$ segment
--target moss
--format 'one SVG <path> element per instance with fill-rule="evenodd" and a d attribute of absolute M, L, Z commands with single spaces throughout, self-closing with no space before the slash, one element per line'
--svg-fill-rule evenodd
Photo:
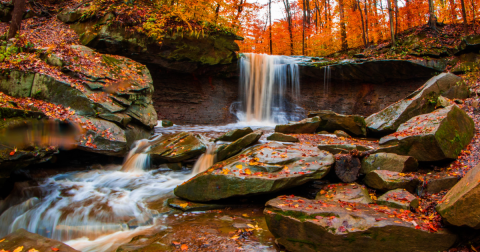
<path fill-rule="evenodd" d="M 305 244 L 311 246 L 317 251 L 317 247 L 315 243 L 308 241 L 302 240 L 291 238 L 286 238 L 287 241 L 301 243 L 302 245 Z"/>

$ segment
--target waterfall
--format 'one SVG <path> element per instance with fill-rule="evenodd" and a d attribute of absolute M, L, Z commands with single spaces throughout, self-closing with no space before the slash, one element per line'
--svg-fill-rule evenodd
<path fill-rule="evenodd" d="M 213 142 L 208 142 L 208 140 L 202 135 L 200 135 L 200 138 L 203 143 L 207 146 L 206 152 L 200 156 L 198 160 L 196 162 L 192 170 L 192 174 L 197 174 L 207 170 L 210 167 L 215 163 L 216 155 L 215 151 L 216 149 L 216 144 Z"/>
<path fill-rule="evenodd" d="M 246 53 L 240 60 L 240 93 L 242 97 L 241 104 L 241 113 L 237 112 L 237 116 L 241 121 L 252 122 L 264 122 L 285 123 L 291 120 L 301 119 L 297 112 L 302 109 L 290 101 L 298 101 L 300 87 L 298 62 L 295 58 L 284 56 L 277 56 L 261 54 Z M 289 95 L 290 99 L 286 99 Z"/>
<path fill-rule="evenodd" d="M 122 167 L 122 171 L 127 172 L 140 173 L 144 171 L 145 169 L 150 167 L 150 159 L 149 154 L 146 153 L 152 144 L 156 142 L 163 135 L 161 134 L 150 140 L 146 139 L 139 140 L 135 142 L 132 148 L 126 157 L 124 163 Z"/>

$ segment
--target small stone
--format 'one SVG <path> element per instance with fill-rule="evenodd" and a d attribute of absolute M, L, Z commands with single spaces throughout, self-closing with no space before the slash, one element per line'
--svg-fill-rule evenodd
<path fill-rule="evenodd" d="M 173 122 L 172 122 L 168 120 L 162 120 L 161 123 L 162 127 L 169 127 L 173 126 Z"/>
<path fill-rule="evenodd" d="M 271 135 L 267 137 L 267 140 L 275 141 L 286 142 L 299 142 L 299 140 L 298 138 L 285 134 L 276 132 Z"/>
<path fill-rule="evenodd" d="M 349 135 L 345 132 L 341 130 L 336 130 L 335 129 L 334 134 L 338 137 L 350 138 L 350 135 Z"/>
<path fill-rule="evenodd" d="M 410 210 L 410 207 L 417 208 L 419 205 L 419 199 L 404 189 L 397 189 L 395 190 L 389 191 L 378 198 L 377 203 L 379 205 L 384 205 L 389 207 L 402 209 L 406 210 Z"/>

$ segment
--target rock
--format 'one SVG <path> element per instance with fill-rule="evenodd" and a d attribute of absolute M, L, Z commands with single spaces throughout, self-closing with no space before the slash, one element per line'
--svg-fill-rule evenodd
<path fill-rule="evenodd" d="M 350 138 L 350 135 L 349 135 L 345 132 L 341 130 L 337 130 L 333 132 L 335 133 L 334 134 L 338 137 Z"/>
<path fill-rule="evenodd" d="M 254 146 L 243 151 L 239 154 L 224 161 L 217 163 L 206 171 L 197 175 L 193 178 L 178 186 L 174 191 L 175 195 L 188 200 L 200 202 L 204 202 L 242 196 L 251 196 L 272 193 L 289 188 L 301 185 L 309 181 L 322 178 L 329 172 L 334 160 L 332 155 L 312 147 L 299 145 L 285 145 L 275 142 Z"/>
<path fill-rule="evenodd" d="M 98 130 L 94 131 L 89 129 L 84 135 L 83 133 L 84 139 L 80 138 L 79 144 L 77 148 L 86 151 L 96 153 L 104 154 L 112 156 L 119 156 L 123 157 L 127 152 L 129 145 L 127 141 L 126 134 L 124 130 L 120 127 L 114 123 L 105 120 L 94 118 L 81 117 L 80 119 L 83 123 L 87 124 L 92 125 Z M 109 132 L 109 134 L 105 134 L 105 132 Z"/>
<path fill-rule="evenodd" d="M 364 151 L 368 151 L 373 150 L 373 148 L 368 146 L 355 145 L 349 144 L 319 144 L 317 147 L 321 150 L 330 152 L 331 153 L 335 155 L 338 154 L 346 154 L 353 150 Z"/>
<path fill-rule="evenodd" d="M 419 180 L 413 176 L 385 170 L 376 170 L 372 171 L 365 176 L 364 183 L 368 186 L 375 189 L 383 191 L 395 190 L 400 188 L 405 189 L 410 192 L 414 194 L 416 188 L 419 183 Z"/>
<path fill-rule="evenodd" d="M 442 96 L 439 96 L 437 100 L 436 107 L 437 108 L 444 108 L 454 104 L 454 102 L 449 100 L 449 99 Z"/>
<path fill-rule="evenodd" d="M 355 181 L 358 178 L 359 172 L 361 168 L 361 163 L 358 157 L 354 157 L 351 155 L 342 154 L 338 154 L 336 155 L 335 156 L 335 173 L 340 180 L 346 183 L 350 183 Z"/>
<path fill-rule="evenodd" d="M 421 229 L 416 229 L 412 222 L 390 217 L 385 211 L 391 212 L 395 210 L 385 207 L 376 207 L 363 204 L 349 203 L 353 204 L 354 212 L 339 202 L 324 202 L 316 200 L 310 200 L 299 197 L 284 197 L 280 196 L 267 202 L 264 212 L 269 231 L 276 237 L 276 242 L 284 246 L 287 251 L 298 252 L 330 251 L 339 252 L 369 251 L 373 252 L 390 251 L 404 252 L 419 251 L 446 251 L 455 243 L 456 235 L 446 230 L 442 229 L 434 233 Z M 417 223 L 421 226 L 424 223 Z"/>
<path fill-rule="evenodd" d="M 419 161 L 436 161 L 452 159 L 456 159 L 462 150 L 469 144 L 473 137 L 475 132 L 474 122 L 464 111 L 455 105 L 452 105 L 446 108 L 439 109 L 431 113 L 414 117 L 400 126 L 396 132 L 380 139 L 380 145 L 379 152 L 395 153 L 399 155 L 406 155 L 414 157 Z"/>
<path fill-rule="evenodd" d="M 217 141 L 234 141 L 247 135 L 253 132 L 253 130 L 249 127 L 244 127 L 246 128 L 237 129 L 227 132 L 221 136 L 214 140 Z"/>
<path fill-rule="evenodd" d="M 290 123 L 286 125 L 276 125 L 275 130 L 275 132 L 285 133 L 288 134 L 302 134 L 313 133 L 316 131 L 320 124 L 321 120 L 319 117 L 311 117 L 313 118 L 309 118 L 296 122 Z"/>
<path fill-rule="evenodd" d="M 228 158 L 233 156 L 238 153 L 243 149 L 253 144 L 257 143 L 263 134 L 262 130 L 257 130 L 227 145 L 225 145 L 217 149 L 217 161 L 222 161 Z"/>
<path fill-rule="evenodd" d="M 169 169 L 177 171 L 182 169 L 182 163 L 178 162 L 176 163 L 167 163 L 167 166 Z"/>
<path fill-rule="evenodd" d="M 402 209 L 406 210 L 410 210 L 411 206 L 413 208 L 417 208 L 419 205 L 419 200 L 413 195 L 407 191 L 403 189 L 398 189 L 390 191 L 389 191 L 378 198 L 377 203 L 379 205 L 384 205 L 389 207 Z"/>
<path fill-rule="evenodd" d="M 80 42 L 84 45 L 103 53 L 116 54 L 131 58 L 143 63 L 148 63 L 157 64 L 165 68 L 181 72 L 191 73 L 197 70 L 203 66 L 220 65 L 233 63 L 237 61 L 236 51 L 239 51 L 239 47 L 234 40 L 244 40 L 233 33 L 225 32 L 210 32 L 200 36 L 193 34 L 186 30 L 167 32 L 160 41 L 151 37 L 144 33 L 128 31 L 120 25 L 111 25 L 111 19 L 116 16 L 112 13 L 106 13 L 105 16 L 99 19 L 93 18 L 86 20 L 77 21 L 69 26 L 79 35 Z M 71 12 L 68 8 L 65 12 Z"/>
<path fill-rule="evenodd" d="M 318 132 L 318 134 L 332 134 L 327 131 L 323 131 L 325 130 Z"/>
<path fill-rule="evenodd" d="M 367 157 L 363 158 L 362 163 L 362 167 L 360 171 L 361 174 L 367 174 L 374 170 L 387 170 L 401 173 L 412 172 L 416 171 L 418 168 L 418 163 L 416 159 L 412 157 L 399 155 L 392 153 L 376 153 L 370 155 Z"/>
<path fill-rule="evenodd" d="M 57 19 L 65 23 L 73 23 L 80 20 L 81 19 L 84 12 L 88 10 L 82 8 L 78 8 L 74 10 L 69 9 L 65 9 L 59 13 L 57 15 Z"/>
<path fill-rule="evenodd" d="M 19 229 L 14 232 L 0 239 L 2 241 L 0 244 L 0 250 L 9 251 L 17 251 L 18 247 L 22 246 L 23 250 L 20 251 L 33 251 L 34 248 L 36 252 L 37 251 L 53 251 L 78 252 L 78 251 L 63 243 L 62 242 L 47 238 L 37 234 L 28 232 L 24 229 Z"/>
<path fill-rule="evenodd" d="M 299 140 L 298 138 L 285 134 L 276 132 L 271 135 L 267 137 L 267 140 L 275 141 L 286 142 L 299 142 Z"/>
<path fill-rule="evenodd" d="M 436 102 L 439 95 L 446 92 L 457 93 L 454 91 L 448 91 L 451 89 L 461 89 L 467 87 L 464 85 L 456 85 L 462 81 L 461 77 L 448 73 L 443 73 L 432 78 L 416 91 L 407 97 L 370 116 L 365 119 L 369 131 L 373 134 L 380 135 L 384 135 L 392 133 L 403 123 L 415 116 L 432 112 L 435 108 Z M 457 97 L 449 97 L 444 95 L 444 96 L 452 99 Z"/>
<path fill-rule="evenodd" d="M 239 205 L 229 204 L 224 204 L 206 203 L 202 203 L 187 201 L 182 199 L 176 198 L 171 198 L 167 200 L 167 203 L 170 207 L 179 209 L 186 212 L 195 211 L 203 211 L 219 209 L 224 209 L 228 207 L 234 207 Z"/>
<path fill-rule="evenodd" d="M 426 193 L 431 194 L 435 194 L 440 192 L 444 190 L 448 190 L 450 189 L 458 183 L 459 179 L 457 176 L 452 176 L 445 172 L 441 172 L 437 173 L 427 174 L 424 178 L 424 182 L 419 185 L 418 191 L 420 196 L 422 196 Z"/>
<path fill-rule="evenodd" d="M 341 130 L 346 132 L 355 136 L 366 136 L 366 124 L 363 116 L 355 115 L 346 115 L 338 114 L 332 111 L 326 110 L 320 111 L 309 111 L 308 117 L 320 116 L 321 122 L 317 131 L 328 131 L 333 132 L 337 130 Z"/>
<path fill-rule="evenodd" d="M 470 170 L 444 197 L 441 203 L 437 205 L 436 209 L 437 211 L 447 223 L 457 226 L 466 226 L 477 229 L 480 229 L 480 214 L 478 213 L 480 209 L 480 201 L 478 200 L 480 197 L 480 163 Z"/>
<path fill-rule="evenodd" d="M 172 122 L 168 120 L 162 120 L 161 122 L 161 126 L 164 127 L 169 127 L 173 126 L 173 122 Z"/>
<path fill-rule="evenodd" d="M 346 202 L 352 202 L 356 203 L 369 204 L 375 202 L 371 198 L 366 187 L 355 183 L 351 184 L 331 184 L 326 186 L 316 195 L 315 199 L 323 201 L 338 201 L 338 200 Z"/>
<path fill-rule="evenodd" d="M 183 132 L 171 135 L 164 135 L 154 142 L 147 153 L 151 155 L 150 156 L 154 162 L 167 162 L 174 163 L 179 162 L 200 156 L 200 155 L 206 151 L 206 147 L 195 134 Z"/>
<path fill-rule="evenodd" d="M 480 48 L 480 36 L 478 35 L 470 35 L 462 39 L 457 47 L 458 51 L 456 54 L 456 55 L 460 55 L 471 52 L 478 52 L 478 51 Z"/>

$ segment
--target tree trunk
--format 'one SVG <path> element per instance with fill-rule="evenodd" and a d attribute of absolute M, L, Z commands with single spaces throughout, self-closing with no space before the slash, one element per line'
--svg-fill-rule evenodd
<path fill-rule="evenodd" d="M 394 0 L 395 8 L 395 37 L 397 36 L 398 32 L 398 12 L 399 14 L 398 7 L 398 0 Z"/>
<path fill-rule="evenodd" d="M 21 24 L 23 16 L 23 15 L 25 11 L 26 0 L 15 0 L 14 4 L 14 8 L 8 34 L 8 39 L 15 37 L 17 33 L 21 28 Z"/>
<path fill-rule="evenodd" d="M 303 6 L 303 10 L 302 27 L 302 55 L 305 55 L 305 34 L 306 18 L 306 5 L 305 0 L 302 1 Z"/>
<path fill-rule="evenodd" d="M 454 22 L 458 21 L 457 20 L 456 8 L 454 0 L 449 0 L 451 10 L 452 20 Z"/>
<path fill-rule="evenodd" d="M 271 14 L 271 0 L 269 0 L 269 34 L 270 44 L 269 42 L 270 46 L 270 55 L 273 55 L 273 48 L 272 35 L 272 31 Z"/>
<path fill-rule="evenodd" d="M 390 0 L 387 0 L 389 16 L 390 26 L 390 31 L 391 35 L 392 45 L 393 47 L 395 44 L 395 37 L 394 32 L 393 15 L 393 8 L 392 10 Z"/>
<path fill-rule="evenodd" d="M 220 8 L 220 4 L 218 2 L 215 12 L 215 24 L 217 24 L 218 17 Z"/>
<path fill-rule="evenodd" d="M 359 175 L 359 172 L 361 168 L 361 164 L 360 159 L 349 154 L 338 154 L 336 155 L 335 156 L 335 173 L 340 180 L 346 183 L 350 183 L 356 181 Z"/>
<path fill-rule="evenodd" d="M 433 0 L 428 0 L 429 6 L 429 19 L 428 24 L 430 27 L 432 29 L 436 31 L 437 30 L 436 26 L 437 22 L 437 19 L 435 15 L 434 9 L 434 5 Z"/>
<path fill-rule="evenodd" d="M 368 15 L 368 0 L 365 0 L 364 8 L 365 20 L 365 31 L 367 44 L 366 46 L 367 48 L 370 42 L 369 37 L 369 24 L 368 20 L 369 22 Z"/>
<path fill-rule="evenodd" d="M 365 32 L 364 21 L 363 17 L 362 10 L 360 3 L 360 0 L 357 0 L 357 4 L 359 12 L 360 12 L 361 22 L 362 32 L 362 36 L 365 48 L 367 48 L 367 45 Z"/>
<path fill-rule="evenodd" d="M 347 50 L 348 48 L 348 44 L 347 40 L 346 29 L 344 13 L 344 4 L 343 0 L 339 0 L 340 19 L 341 40 L 341 46 L 342 50 Z"/>
<path fill-rule="evenodd" d="M 466 13 L 464 0 L 461 0 L 462 14 L 464 26 L 464 31 L 466 37 L 468 34 L 468 25 Z"/>
<path fill-rule="evenodd" d="M 286 15 L 288 26 L 289 33 L 290 39 L 290 54 L 293 55 L 293 39 L 292 22 L 291 11 L 291 7 L 289 3 L 289 0 L 283 0 L 284 5 L 286 10 Z"/>
<path fill-rule="evenodd" d="M 406 0 L 406 6 L 405 4 L 406 12 L 406 18 L 407 28 L 411 28 L 412 26 L 412 20 L 410 6 L 410 0 Z M 452 1 L 454 0 L 449 0 Z"/>
<path fill-rule="evenodd" d="M 475 5 L 474 0 L 471 0 L 472 10 L 472 28 L 474 32 L 475 33 L 476 33 L 475 30 L 475 15 L 476 17 L 475 10 Z"/>

